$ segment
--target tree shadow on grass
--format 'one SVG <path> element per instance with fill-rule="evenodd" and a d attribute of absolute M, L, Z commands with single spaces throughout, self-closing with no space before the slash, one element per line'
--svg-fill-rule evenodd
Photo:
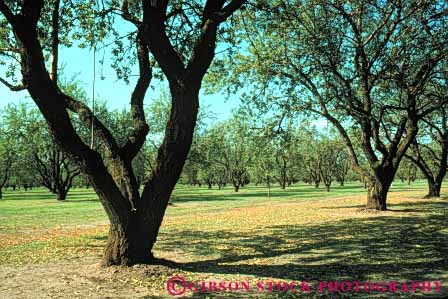
<path fill-rule="evenodd" d="M 426 211 L 431 210 L 433 215 L 394 217 L 390 215 L 373 216 L 368 218 L 357 218 L 318 225 L 290 226 L 276 225 L 259 228 L 250 232 L 239 232 L 220 231 L 208 232 L 185 230 L 169 233 L 169 238 L 163 238 L 159 243 L 161 250 L 169 250 L 182 244 L 193 244 L 183 250 L 186 256 L 194 256 L 202 260 L 171 265 L 189 272 L 240 275 L 254 275 L 258 277 L 270 277 L 287 281 L 388 281 L 429 281 L 442 280 L 448 276 L 448 234 L 445 230 L 448 226 L 447 205 L 443 206 L 436 202 L 421 202 L 413 205 L 419 205 Z M 352 293 L 338 296 L 352 298 L 377 298 L 392 298 L 393 294 L 358 294 Z M 403 294 L 395 296 L 431 298 L 437 298 L 437 293 L 423 294 L 419 291 L 416 295 Z M 446 298 L 448 294 L 448 287 L 442 284 L 442 294 L 439 298 Z"/>
<path fill-rule="evenodd" d="M 389 203 L 387 207 L 388 211 L 395 212 L 425 212 L 438 209 L 445 209 L 448 205 L 448 197 L 442 197 L 435 201 L 432 199 L 422 199 L 418 202 L 412 201 L 414 202 L 405 202 L 394 204 Z M 321 209 L 338 209 L 357 208 L 362 209 L 366 207 L 365 205 L 343 205 L 335 207 L 321 207 Z"/>

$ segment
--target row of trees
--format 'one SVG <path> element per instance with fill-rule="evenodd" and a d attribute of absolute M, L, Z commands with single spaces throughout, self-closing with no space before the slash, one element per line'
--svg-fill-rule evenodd
<path fill-rule="evenodd" d="M 346 180 L 362 180 L 351 168 L 348 154 L 344 145 L 335 132 L 322 128 L 318 130 L 307 121 L 295 122 L 290 117 L 285 127 L 274 127 L 272 120 L 264 122 L 259 128 L 251 118 L 240 111 L 230 119 L 210 125 L 205 113 L 200 114 L 200 124 L 197 128 L 193 145 L 181 177 L 182 182 L 193 185 L 206 185 L 210 188 L 215 185 L 220 189 L 228 184 L 232 185 L 235 192 L 249 183 L 266 185 L 269 193 L 272 185 L 277 184 L 283 189 L 300 181 L 312 184 L 317 188 L 323 184 L 328 193 L 335 180 L 343 187 Z M 57 200 L 65 200 L 68 192 L 74 186 L 82 187 L 89 186 L 88 182 L 80 173 L 79 169 L 57 146 L 48 132 L 38 111 L 23 104 L 7 106 L 4 110 L 0 111 L 2 132 L 2 161 L 0 191 L 5 187 L 13 188 L 22 186 L 26 189 L 35 186 L 43 186 L 56 195 Z M 131 115 L 126 111 L 108 111 L 104 103 L 96 107 L 100 119 L 112 128 L 111 132 L 119 140 L 123 140 Z M 134 162 L 139 183 L 143 184 L 151 173 L 159 138 L 148 139 Z M 145 113 L 154 119 L 152 128 L 153 136 L 162 133 L 163 125 L 168 112 L 166 98 L 152 103 Z M 403 180 L 414 181 L 417 177 L 417 161 L 408 153 L 409 158 L 403 162 L 397 176 Z M 419 154 L 419 159 L 424 161 L 437 152 L 433 151 Z M 88 131 L 81 132 L 87 138 L 91 137 Z M 98 140 L 93 142 L 99 147 Z"/>
<path fill-rule="evenodd" d="M 7 105 L 0 113 L 0 148 L 1 154 L 0 159 L 0 193 L 6 186 L 14 189 L 22 187 L 26 190 L 35 186 L 43 186 L 56 196 L 57 200 L 64 201 L 71 187 L 90 187 L 90 183 L 81 172 L 78 166 L 67 154 L 58 147 L 46 126 L 44 119 L 37 109 L 31 105 L 21 103 Z M 151 128 L 154 138 L 148 140 L 133 162 L 138 183 L 142 185 L 151 173 L 155 158 L 157 145 L 161 141 L 159 136 L 163 131 L 161 123 L 165 121 L 168 113 L 166 100 L 154 100 L 146 113 L 153 117 L 155 125 Z M 132 117 L 130 111 L 120 110 L 109 111 L 104 101 L 95 106 L 97 112 L 96 117 L 109 126 L 114 137 L 121 143 L 125 143 Z M 77 132 L 101 151 L 102 141 L 94 136 L 92 141 L 91 131 L 83 127 L 77 119 L 74 123 Z M 85 100 L 85 95 L 82 90 L 77 87 L 77 81 L 66 88 L 68 92 L 75 93 L 81 98 Z"/>
<path fill-rule="evenodd" d="M 257 128 L 252 127 L 248 117 L 236 113 L 230 120 L 219 122 L 212 126 L 205 126 L 205 120 L 201 120 L 197 130 L 194 143 L 182 175 L 186 183 L 222 187 L 229 183 L 233 185 L 235 191 L 251 182 L 257 184 L 265 184 L 270 188 L 272 184 L 278 183 L 282 189 L 300 180 L 314 184 L 317 188 L 322 182 L 329 192 L 332 181 L 337 180 L 343 185 L 350 168 L 344 148 L 337 138 L 324 136 L 315 129 L 309 129 L 304 125 L 299 126 L 291 123 L 279 132 L 273 132 L 272 126 Z M 78 167 L 56 145 L 45 126 L 44 121 L 37 110 L 22 104 L 16 105 L 10 104 L 1 112 L 2 142 L 2 162 L 0 191 L 4 186 L 31 188 L 35 186 L 43 186 L 56 195 L 57 200 L 64 200 L 72 186 L 88 186 L 86 179 L 81 175 Z M 147 140 L 139 154 L 134 161 L 137 179 L 142 185 L 151 173 L 155 158 L 159 137 Z M 104 103 L 97 107 L 98 117 L 112 128 L 111 132 L 119 141 L 126 135 L 126 128 L 131 117 L 128 111 L 108 111 Z M 152 129 L 154 136 L 161 133 L 168 112 L 166 99 L 152 102 L 146 114 L 154 119 Z M 77 126 L 86 139 L 91 138 L 90 133 Z M 202 113 L 199 118 L 205 118 L 206 113 Z M 98 141 L 94 140 L 94 144 L 99 147 Z"/>
<path fill-rule="evenodd" d="M 232 184 L 235 192 L 250 182 L 254 184 L 265 184 L 269 190 L 272 184 L 277 183 L 283 189 L 292 184 L 301 181 L 314 184 L 317 188 L 322 183 L 329 192 L 333 182 L 338 181 L 342 186 L 350 173 L 350 166 L 347 153 L 343 145 L 336 136 L 328 136 L 309 126 L 294 124 L 290 121 L 286 128 L 280 128 L 276 131 L 270 124 L 260 127 L 254 127 L 247 116 L 235 114 L 231 119 L 217 123 L 213 126 L 205 129 L 202 133 L 197 135 L 183 172 L 183 181 L 192 185 L 206 184 L 210 189 L 214 184 L 220 188 L 228 183 Z M 355 178 L 353 172 L 351 178 Z"/>

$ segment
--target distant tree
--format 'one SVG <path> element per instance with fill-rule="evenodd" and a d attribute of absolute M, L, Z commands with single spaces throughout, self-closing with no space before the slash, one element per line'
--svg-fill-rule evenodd
<path fill-rule="evenodd" d="M 70 160 L 68 156 L 59 149 L 46 128 L 44 120 L 36 109 L 30 108 L 23 104 L 19 105 L 9 105 L 5 111 L 8 125 L 16 133 L 18 154 L 21 160 L 15 170 L 15 176 L 19 179 L 26 190 L 29 186 L 37 183 L 47 188 L 50 192 L 55 193 L 58 201 L 64 201 L 69 191 L 73 185 L 74 178 L 79 175 L 79 168 L 74 165 Z"/>
<path fill-rule="evenodd" d="M 313 185 L 319 189 L 322 178 L 320 171 L 321 167 L 321 160 L 318 149 L 318 132 L 313 128 L 308 130 L 306 130 L 302 136 L 302 145 L 300 148 L 300 156 L 302 157 L 303 171 L 303 176 L 305 181 Z"/>
<path fill-rule="evenodd" d="M 265 184 L 268 189 L 268 198 L 271 194 L 271 187 L 276 179 L 277 171 L 276 154 L 277 154 L 275 145 L 273 139 L 276 138 L 272 136 L 272 127 L 266 124 L 260 130 L 254 131 L 251 137 L 253 144 L 253 159 L 249 169 L 250 175 L 253 179 L 256 185 L 261 184 Z"/>
<path fill-rule="evenodd" d="M 275 135 L 273 139 L 274 153 L 274 158 L 276 166 L 276 170 L 275 177 L 279 183 L 281 189 L 285 189 L 287 185 L 291 183 L 299 165 L 300 160 L 299 153 L 299 135 L 297 131 L 298 129 L 294 127 L 291 119 L 289 119 L 284 129 L 283 129 Z"/>
<path fill-rule="evenodd" d="M 319 161 L 318 165 L 318 169 L 321 179 L 325 186 L 326 191 L 329 192 L 333 181 L 336 176 L 337 170 L 337 161 L 341 148 L 334 139 L 333 140 L 326 136 L 321 136 L 321 138 L 317 144 L 317 158 Z"/>
<path fill-rule="evenodd" d="M 15 138 L 11 135 L 12 131 L 9 131 L 3 120 L 4 115 L 0 115 L 1 116 L 0 121 L 0 199 L 4 198 L 2 190 L 8 182 L 10 177 L 13 166 L 16 161 L 16 148 L 14 144 Z"/>
<path fill-rule="evenodd" d="M 218 123 L 211 129 L 212 138 L 214 145 L 214 151 L 215 162 L 224 167 L 230 183 L 232 183 L 235 192 L 238 192 L 241 187 L 249 183 L 249 169 L 252 159 L 252 152 L 253 148 L 251 142 L 251 135 L 248 124 L 242 115 L 235 114 L 230 120 Z"/>
<path fill-rule="evenodd" d="M 407 181 L 408 185 L 409 185 L 417 179 L 417 168 L 415 164 L 411 161 L 409 159 L 405 158 L 401 163 L 399 168 L 397 172 L 397 177 L 403 182 Z"/>
<path fill-rule="evenodd" d="M 351 167 L 350 158 L 345 148 L 341 142 L 335 146 L 339 146 L 339 149 L 335 164 L 335 175 L 336 179 L 340 184 L 340 186 L 344 186 L 345 184 L 346 179 L 349 174 Z"/>

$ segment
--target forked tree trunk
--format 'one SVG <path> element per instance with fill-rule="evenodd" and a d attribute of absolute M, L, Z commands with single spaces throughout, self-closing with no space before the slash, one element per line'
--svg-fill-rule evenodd
<path fill-rule="evenodd" d="M 179 178 L 191 145 L 195 126 L 198 108 L 198 92 L 191 94 L 183 88 L 175 89 L 171 87 L 173 102 L 181 103 L 172 107 L 163 143 L 159 149 L 156 168 L 154 171 L 152 180 L 146 184 L 140 198 L 134 200 L 135 209 L 112 209 L 108 213 L 111 224 L 108 241 L 104 255 L 103 264 L 107 266 L 114 265 L 131 265 L 139 263 L 150 263 L 154 261 L 152 251 L 172 192 Z M 194 108 L 185 112 L 179 110 L 182 106 L 189 104 Z M 106 212 L 108 205 L 113 204 L 113 198 L 107 198 Z M 116 177 L 115 181 L 120 181 L 120 177 Z"/>

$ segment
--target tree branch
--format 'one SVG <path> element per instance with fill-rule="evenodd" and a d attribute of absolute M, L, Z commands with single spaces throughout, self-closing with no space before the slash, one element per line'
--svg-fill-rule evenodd
<path fill-rule="evenodd" d="M 12 91 L 21 91 L 27 89 L 27 86 L 23 84 L 19 85 L 14 85 L 10 83 L 6 80 L 0 77 L 0 82 L 10 89 Z"/>
<path fill-rule="evenodd" d="M 133 124 L 134 128 L 127 142 L 120 151 L 129 158 L 133 159 L 137 154 L 143 145 L 145 141 L 149 128 L 145 118 L 144 106 L 143 105 L 146 92 L 150 84 L 152 77 L 152 67 L 149 61 L 148 47 L 144 43 L 141 36 L 141 32 L 140 29 L 136 39 L 137 54 L 139 65 L 140 76 L 137 82 L 131 97 L 131 112 L 133 120 Z"/>

